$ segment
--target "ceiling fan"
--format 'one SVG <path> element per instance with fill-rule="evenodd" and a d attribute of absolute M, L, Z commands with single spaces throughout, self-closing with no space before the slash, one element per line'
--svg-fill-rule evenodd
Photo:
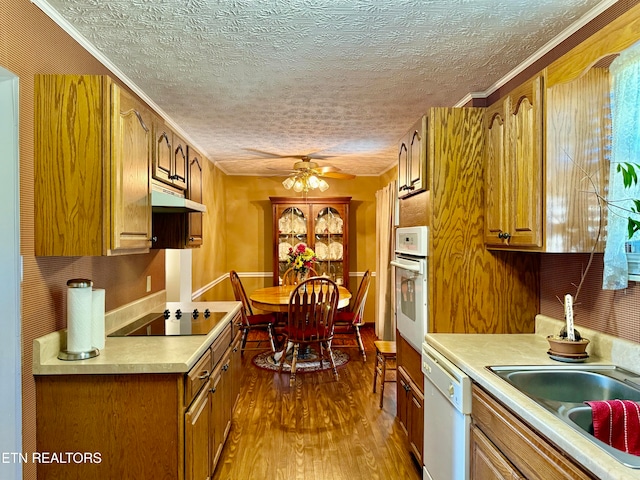
<path fill-rule="evenodd" d="M 323 192 L 328 189 L 329 185 L 322 177 L 340 179 L 352 179 L 356 176 L 343 172 L 337 167 L 330 165 L 321 166 L 314 160 L 320 160 L 330 158 L 325 156 L 311 154 L 303 155 L 280 155 L 253 149 L 248 149 L 275 158 L 286 158 L 299 159 L 293 165 L 293 169 L 284 171 L 289 175 L 282 183 L 287 190 L 292 189 L 297 192 L 307 192 L 316 188 Z"/>

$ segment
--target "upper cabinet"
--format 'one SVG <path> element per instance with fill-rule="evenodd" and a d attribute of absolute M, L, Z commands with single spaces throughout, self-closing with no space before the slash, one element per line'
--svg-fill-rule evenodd
<path fill-rule="evenodd" d="M 610 144 L 612 135 L 610 103 L 611 94 L 610 65 L 617 55 L 640 39 L 640 8 L 634 8 L 626 14 L 616 19 L 549 65 L 540 73 L 485 110 L 485 244 L 490 248 L 545 252 L 602 252 L 604 248 L 607 208 L 599 203 L 599 197 L 607 198 Z"/>
<path fill-rule="evenodd" d="M 203 199 L 202 170 L 203 166 L 203 157 L 194 149 L 188 146 L 188 183 L 187 198 L 198 203 L 202 203 Z M 194 247 L 202 245 L 203 241 L 203 213 L 197 212 L 192 213 L 188 213 L 187 224 L 187 230 L 186 245 L 189 247 Z"/>
<path fill-rule="evenodd" d="M 542 76 L 537 76 L 531 81 L 520 86 L 500 101 L 488 108 L 485 113 L 485 243 L 489 246 L 542 247 L 542 185 L 541 181 L 543 160 L 542 97 Z"/>
<path fill-rule="evenodd" d="M 427 190 L 427 117 L 425 114 L 419 121 L 414 124 L 409 132 L 400 140 L 398 148 L 398 197 L 402 198 Z"/>
<path fill-rule="evenodd" d="M 161 118 L 155 116 L 153 124 L 154 145 L 153 150 L 153 178 L 164 183 L 172 186 L 181 190 L 187 190 L 187 146 L 183 139 L 172 131 Z"/>
<path fill-rule="evenodd" d="M 269 197 L 272 203 L 274 240 L 273 260 L 274 268 L 273 277 L 274 285 L 280 284 L 288 266 L 288 253 L 290 248 L 294 248 L 300 243 L 304 243 L 314 251 L 318 260 L 315 266 L 318 275 L 326 275 L 339 284 L 348 288 L 349 276 L 349 251 L 348 244 L 349 208 L 351 197 L 302 198 L 290 197 Z"/>
<path fill-rule="evenodd" d="M 35 256 L 93 256 L 148 252 L 151 241 L 151 208 L 150 185 L 151 145 L 151 115 L 144 105 L 105 76 L 83 75 L 37 75 L 35 79 Z"/>

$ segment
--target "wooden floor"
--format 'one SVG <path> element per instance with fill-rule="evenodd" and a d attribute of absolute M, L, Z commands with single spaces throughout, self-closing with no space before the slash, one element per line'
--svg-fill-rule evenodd
<path fill-rule="evenodd" d="M 317 480 L 384 480 L 397 479 L 422 480 L 422 471 L 409 452 L 408 439 L 396 419 L 396 383 L 386 383 L 384 409 L 379 409 L 379 394 L 372 393 L 374 357 L 374 328 L 364 328 L 364 335 L 367 363 L 363 362 L 357 348 L 344 348 L 351 358 L 347 365 L 339 369 L 340 380 L 336 382 L 330 370 L 296 375 L 295 387 L 289 388 L 289 375 L 276 373 L 256 368 L 250 361 L 257 352 L 248 350 L 243 356 L 244 382 L 239 401 L 233 417 L 232 428 L 212 480 L 265 480 L 294 479 Z"/>

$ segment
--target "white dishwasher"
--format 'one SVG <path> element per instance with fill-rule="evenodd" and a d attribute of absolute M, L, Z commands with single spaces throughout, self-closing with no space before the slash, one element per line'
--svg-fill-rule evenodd
<path fill-rule="evenodd" d="M 469 445 L 471 402 L 471 382 L 470 378 L 431 346 L 423 342 L 422 353 L 422 371 L 424 375 L 424 461 L 423 480 L 467 480 L 469 476 Z"/>

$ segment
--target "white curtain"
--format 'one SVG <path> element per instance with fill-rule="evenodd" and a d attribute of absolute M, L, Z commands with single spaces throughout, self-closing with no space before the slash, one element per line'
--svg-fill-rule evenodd
<path fill-rule="evenodd" d="M 627 228 L 631 198 L 640 198 L 640 185 L 624 188 L 622 174 L 616 171 L 618 165 L 625 162 L 640 163 L 640 42 L 621 53 L 611 65 L 610 70 L 612 85 L 612 142 L 609 189 L 607 196 L 610 205 L 608 213 L 607 235 L 604 258 L 603 289 L 615 290 L 626 288 L 628 281 L 628 273 L 625 249 L 625 243 L 629 241 Z"/>
<path fill-rule="evenodd" d="M 395 340 L 395 319 L 393 313 L 392 293 L 393 289 L 390 263 L 394 247 L 394 232 L 397 189 L 396 182 L 394 181 L 384 188 L 376 192 L 376 242 L 377 246 L 376 265 L 376 283 L 375 324 L 377 337 L 382 340 Z"/>

